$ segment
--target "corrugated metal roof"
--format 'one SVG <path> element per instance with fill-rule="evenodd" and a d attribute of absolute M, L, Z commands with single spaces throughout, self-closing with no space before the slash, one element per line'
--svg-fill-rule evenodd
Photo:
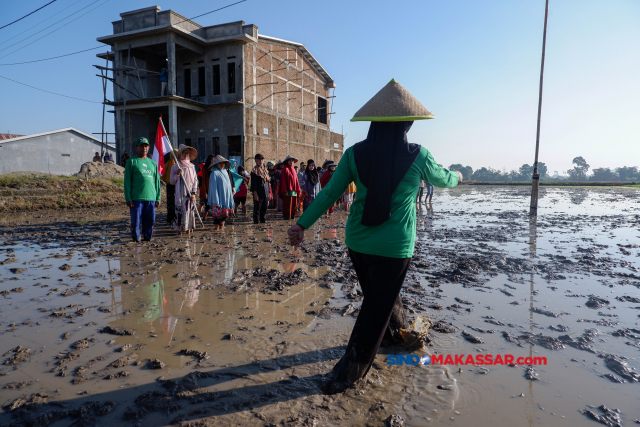
<path fill-rule="evenodd" d="M 0 133 L 0 141 L 16 138 L 24 136 L 24 135 L 11 134 L 5 133 Z"/>
<path fill-rule="evenodd" d="M 8 139 L 4 139 L 0 138 L 0 144 L 18 141 L 28 139 L 35 137 L 44 136 L 67 131 L 72 131 L 91 139 L 97 143 L 101 143 L 101 140 L 94 137 L 73 127 L 69 127 L 61 129 L 55 130 L 34 134 L 28 135 L 11 135 L 13 137 Z M 113 147 L 114 145 L 109 142 L 108 146 Z M 0 134 L 1 135 L 9 135 L 11 134 Z"/>

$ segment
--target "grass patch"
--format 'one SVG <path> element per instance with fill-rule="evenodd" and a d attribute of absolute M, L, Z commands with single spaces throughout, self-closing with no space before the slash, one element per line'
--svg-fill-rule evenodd
<path fill-rule="evenodd" d="M 109 178 L 109 181 L 119 187 L 124 188 L 124 178 Z"/>

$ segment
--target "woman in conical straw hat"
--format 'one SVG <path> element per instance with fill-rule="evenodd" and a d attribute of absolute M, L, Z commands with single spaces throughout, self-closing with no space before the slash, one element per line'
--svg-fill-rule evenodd
<path fill-rule="evenodd" d="M 170 175 L 170 183 L 175 186 L 175 215 L 173 223 L 173 228 L 181 235 L 185 231 L 190 235 L 191 231 L 195 229 L 196 223 L 195 217 L 197 208 L 196 197 L 198 186 L 197 175 L 195 169 L 195 165 L 191 162 L 197 158 L 197 151 L 192 147 L 180 144 L 177 155 L 178 162 L 172 165 Z M 184 181 L 180 177 L 184 176 Z"/>
<path fill-rule="evenodd" d="M 211 212 L 214 220 L 214 230 L 223 229 L 225 224 L 226 219 L 232 215 L 234 211 L 235 205 L 233 198 L 233 192 L 229 175 L 225 168 L 230 167 L 231 162 L 219 155 L 212 160 L 210 168 L 211 172 L 210 177 L 208 196 L 208 203 L 211 208 Z"/>
<path fill-rule="evenodd" d="M 430 119 L 434 116 L 400 84 L 392 80 L 356 113 L 352 121 L 371 121 L 366 139 L 347 149 L 331 179 L 293 227 L 288 230 L 290 243 L 297 246 L 304 240 L 304 233 L 344 192 L 351 182 L 355 182 L 357 190 L 346 225 L 345 241 L 364 296 L 363 302 L 344 355 L 333 369 L 332 380 L 325 391 L 329 393 L 339 392 L 367 374 L 387 329 L 392 339 L 400 339 L 399 329 L 408 325 L 399 295 L 413 254 L 416 229 L 416 199 L 420 178 L 439 187 L 455 187 L 462 179 L 461 174 L 440 167 L 427 149 L 418 144 L 409 144 L 406 134 L 415 120 Z M 387 172 L 379 173 L 383 164 Z"/>

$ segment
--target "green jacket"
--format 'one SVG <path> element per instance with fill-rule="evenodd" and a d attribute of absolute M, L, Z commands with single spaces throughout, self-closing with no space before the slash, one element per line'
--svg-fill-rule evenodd
<path fill-rule="evenodd" d="M 124 183 L 125 202 L 138 201 L 153 201 L 160 202 L 161 198 L 161 187 L 157 164 L 149 158 L 143 159 L 136 157 L 132 157 L 127 162 L 125 166 Z"/>
<path fill-rule="evenodd" d="M 456 187 L 459 177 L 455 171 L 450 171 L 438 165 L 428 150 L 422 146 L 418 156 L 403 178 L 392 196 L 391 218 L 382 224 L 372 227 L 362 225 L 361 221 L 367 189 L 358 177 L 352 146 L 344 154 L 330 181 L 304 212 L 297 223 L 307 229 L 343 194 L 351 182 L 355 182 L 357 189 L 347 222 L 345 244 L 351 249 L 360 253 L 396 258 L 409 258 L 413 256 L 416 231 L 416 200 L 420 179 L 439 187 Z M 384 173 L 382 166 L 379 173 Z"/>

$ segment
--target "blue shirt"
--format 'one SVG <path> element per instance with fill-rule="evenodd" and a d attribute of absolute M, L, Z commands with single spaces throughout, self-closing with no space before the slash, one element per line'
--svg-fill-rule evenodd
<path fill-rule="evenodd" d="M 160 73 L 160 81 L 163 82 L 168 82 L 168 73 L 167 71 L 163 69 Z"/>

